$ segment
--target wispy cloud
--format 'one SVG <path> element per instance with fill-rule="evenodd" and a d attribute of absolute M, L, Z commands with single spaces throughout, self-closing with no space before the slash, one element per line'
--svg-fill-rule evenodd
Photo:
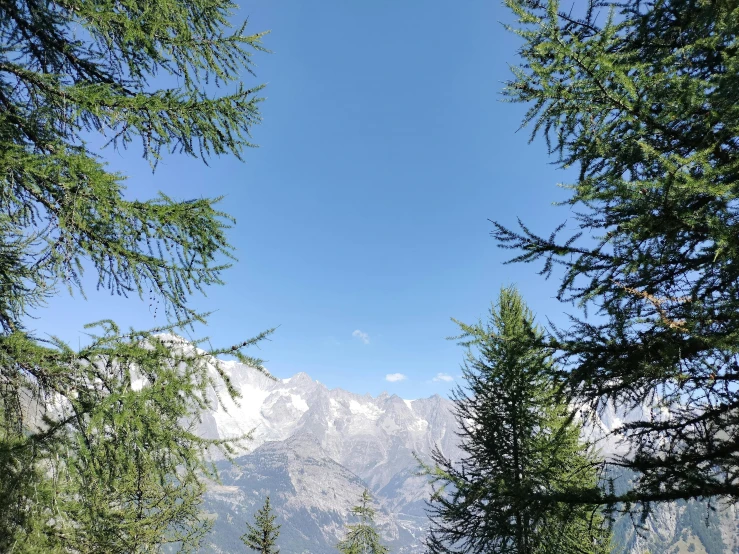
<path fill-rule="evenodd" d="M 370 340 L 370 338 L 368 334 L 358 329 L 354 331 L 353 330 L 352 336 L 359 339 L 365 344 L 369 344 Z"/>
<path fill-rule="evenodd" d="M 439 372 L 437 376 L 432 379 L 433 382 L 440 382 L 438 381 L 450 382 L 454 380 L 454 377 L 451 376 L 445 373 L 444 373 Z"/>
<path fill-rule="evenodd" d="M 392 374 L 388 374 L 385 376 L 385 380 L 391 382 L 396 382 L 404 380 L 408 379 L 407 378 L 407 376 L 401 373 L 394 373 Z"/>

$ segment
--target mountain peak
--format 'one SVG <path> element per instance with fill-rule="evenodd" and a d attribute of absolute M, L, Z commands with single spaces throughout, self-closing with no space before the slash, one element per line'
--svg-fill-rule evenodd
<path fill-rule="evenodd" d="M 285 381 L 291 384 L 314 383 L 313 379 L 305 372 L 299 372 Z"/>

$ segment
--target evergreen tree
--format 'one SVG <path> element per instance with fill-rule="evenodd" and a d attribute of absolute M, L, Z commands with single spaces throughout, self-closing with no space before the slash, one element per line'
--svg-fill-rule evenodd
<path fill-rule="evenodd" d="M 562 492 L 572 487 L 595 486 L 598 462 L 579 438 L 579 426 L 571 420 L 568 406 L 551 374 L 553 369 L 547 348 L 542 346 L 542 332 L 534 323 L 533 315 L 514 288 L 501 290 L 497 305 L 491 307 L 488 321 L 469 325 L 458 322 L 463 334 L 459 338 L 468 351 L 462 370 L 466 385 L 455 388 L 453 396 L 464 458 L 458 463 L 451 461 L 437 448 L 432 455 L 435 467 L 424 466 L 424 473 L 430 476 L 435 490 L 429 503 L 430 528 L 426 547 L 431 552 L 543 554 L 604 553 L 609 551 L 609 536 L 603 529 L 604 518 L 594 507 L 581 506 L 573 509 L 569 505 L 538 499 L 545 492 Z"/>
<path fill-rule="evenodd" d="M 275 546 L 279 533 L 280 525 L 275 525 L 274 523 L 276 516 L 271 509 L 269 496 L 267 496 L 264 506 L 255 514 L 255 524 L 253 525 L 247 522 L 247 532 L 241 538 L 245 545 L 250 549 L 263 554 L 278 554 L 279 548 Z"/>
<path fill-rule="evenodd" d="M 250 126 L 259 121 L 257 90 L 240 85 L 243 71 L 250 71 L 252 52 L 262 50 L 261 34 L 245 35 L 243 26 L 229 31 L 229 19 L 236 5 L 226 0 L 159 0 L 127 2 L 9 0 L 0 3 L 0 416 L 0 551 L 114 553 L 153 551 L 166 542 L 188 549 L 197 546 L 208 526 L 198 515 L 206 477 L 215 478 L 215 467 L 203 461 L 207 448 L 220 447 L 229 456 L 234 443 L 199 439 L 192 431 L 203 411 L 212 406 L 215 386 L 237 397 L 225 374 L 209 356 L 227 352 L 259 368 L 260 362 L 242 355 L 242 349 L 260 341 L 266 333 L 230 348 L 202 352 L 161 335 L 204 318 L 187 306 L 190 295 L 219 282 L 232 250 L 225 237 L 231 218 L 216 209 L 216 199 L 175 200 L 163 195 L 146 202 L 124 197 L 123 175 L 109 171 L 90 142 L 100 133 L 112 148 L 125 148 L 138 139 L 153 169 L 167 150 L 176 150 L 206 160 L 210 154 L 239 154 L 249 145 Z M 111 321 L 101 322 L 89 345 L 76 351 L 57 339 L 38 339 L 23 323 L 62 288 L 83 293 L 83 269 L 93 274 L 99 287 L 124 296 L 133 294 L 149 300 L 153 313 L 167 316 L 167 323 L 149 331 L 122 331 Z M 204 87 L 208 83 L 235 85 L 230 93 L 218 97 Z M 156 89 L 149 84 L 156 75 L 171 75 L 172 88 Z"/>
<path fill-rule="evenodd" d="M 375 527 L 374 522 L 375 511 L 371 506 L 372 499 L 369 491 L 365 489 L 360 499 L 359 504 L 351 509 L 352 514 L 359 518 L 359 523 L 348 525 L 348 532 L 346 538 L 337 544 L 337 549 L 344 554 L 387 554 L 390 549 L 380 543 L 380 537 Z"/>
<path fill-rule="evenodd" d="M 522 63 L 505 91 L 511 101 L 532 103 L 524 123 L 534 123 L 532 137 L 543 133 L 559 167 L 579 166 L 569 201 L 579 232 L 563 237 L 564 223 L 549 236 L 539 236 L 523 224 L 518 232 L 496 223 L 493 234 L 502 247 L 520 251 L 511 261 L 542 261 L 544 276 L 562 268 L 559 300 L 576 303 L 598 314 L 597 322 L 573 318 L 570 328 L 556 331 L 552 346 L 560 351 L 572 396 L 596 409 L 609 404 L 644 415 L 617 430 L 630 452 L 616 462 L 641 474 L 632 489 L 621 495 L 582 492 L 580 500 L 640 502 L 647 509 L 650 502 L 717 496 L 739 501 L 736 461 L 739 454 L 739 113 L 739 5 L 732 0 L 590 1 L 579 18 L 552 1 L 508 0 L 520 23 L 514 31 L 523 38 Z"/>

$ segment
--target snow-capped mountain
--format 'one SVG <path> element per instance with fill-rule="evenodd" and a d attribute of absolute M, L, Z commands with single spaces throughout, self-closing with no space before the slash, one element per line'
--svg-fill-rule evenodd
<path fill-rule="evenodd" d="M 376 475 L 378 467 L 394 462 L 404 448 L 409 452 L 428 453 L 435 443 L 449 456 L 456 451 L 455 421 L 450 412 L 451 402 L 437 395 L 427 399 L 407 400 L 385 393 L 377 397 L 356 394 L 340 389 L 329 389 L 302 372 L 288 379 L 274 381 L 254 369 L 232 361 L 221 362 L 222 369 L 243 397 L 235 402 L 221 396 L 222 401 L 204 424 L 203 431 L 209 436 L 222 438 L 233 437 L 253 430 L 253 439 L 249 444 L 250 450 L 266 442 L 285 440 L 299 431 L 308 431 L 318 438 L 323 448 L 336 460 L 363 476 L 369 469 Z"/>
<path fill-rule="evenodd" d="M 418 468 L 413 453 L 428 461 L 435 445 L 452 460 L 461 458 L 452 402 L 437 395 L 426 399 L 407 400 L 385 393 L 374 397 L 326 387 L 303 372 L 284 380 L 273 380 L 253 368 L 231 361 L 216 361 L 242 396 L 236 403 L 223 394 L 217 408 L 204 419 L 199 432 L 210 438 L 235 437 L 254 430 L 246 451 L 232 463 L 219 461 L 222 483 L 210 488 L 205 507 L 215 520 L 207 552 L 243 552 L 239 537 L 244 531 L 246 523 L 268 495 L 282 525 L 280 545 L 282 554 L 322 554 L 336 551 L 334 546 L 342 536 L 350 509 L 366 486 L 377 500 L 377 523 L 384 541 L 396 553 L 421 553 L 426 524 L 425 503 L 430 491 L 425 479 L 416 475 Z M 705 512 L 705 504 L 693 502 L 658 506 L 645 525 L 658 530 L 642 538 L 635 534 L 629 517 L 618 522 L 614 530 L 621 552 L 641 553 L 647 546 L 653 554 L 661 554 L 694 544 L 696 553 L 716 554 L 739 552 L 738 513 L 733 508 L 708 530 L 698 527 L 696 514 Z M 618 451 L 618 446 L 606 436 L 624 422 L 640 417 L 645 409 L 622 415 L 611 409 L 585 418 L 584 436 L 602 439 L 599 445 L 604 454 Z"/>
<path fill-rule="evenodd" d="M 230 361 L 221 363 L 221 368 L 242 396 L 236 403 L 222 396 L 218 409 L 204 418 L 200 434 L 212 438 L 229 438 L 253 431 L 253 439 L 247 444 L 250 454 L 238 459 L 238 463 L 251 464 L 266 452 L 276 449 L 293 452 L 296 444 L 313 444 L 321 451 L 313 459 L 328 459 L 349 471 L 364 484 L 358 488 L 347 485 L 344 490 L 356 489 L 353 494 L 334 499 L 329 503 L 341 523 L 335 530 L 340 533 L 349 511 L 365 485 L 372 491 L 380 507 L 392 521 L 380 528 L 389 541 L 414 542 L 413 534 L 420 536 L 426 519 L 424 509 L 430 491 L 425 479 L 416 475 L 418 468 L 414 453 L 427 460 L 436 444 L 448 457 L 460 458 L 451 401 L 437 395 L 427 399 L 407 400 L 384 393 L 377 397 L 356 394 L 340 389 L 329 389 L 304 373 L 276 381 L 249 367 Z M 288 472 L 294 495 L 299 491 L 293 476 Z M 315 495 L 305 494 L 304 508 L 315 499 Z M 294 506 L 295 502 L 285 500 L 285 507 Z M 272 499 L 279 510 L 282 501 Z M 312 507 L 324 511 L 326 505 Z M 337 533 L 329 530 L 332 541 Z M 318 545 L 314 545 L 312 552 L 318 552 Z M 398 549 L 411 545 L 398 544 Z"/>
<path fill-rule="evenodd" d="M 282 550 L 288 552 L 329 552 L 342 536 L 349 511 L 367 486 L 373 493 L 379 510 L 377 522 L 384 539 L 397 552 L 419 552 L 426 520 L 424 509 L 430 491 L 425 478 L 417 476 L 418 466 L 413 454 L 428 460 L 436 444 L 448 457 L 459 458 L 456 422 L 451 412 L 452 402 L 439 396 L 411 401 L 384 393 L 377 397 L 356 394 L 340 389 L 329 389 L 303 372 L 284 380 L 273 380 L 253 368 L 231 361 L 215 361 L 242 397 L 235 402 L 222 393 L 216 409 L 203 419 L 199 434 L 211 438 L 230 438 L 253 432 L 246 451 L 233 464 L 220 462 L 222 484 L 211 489 L 207 500 L 208 511 L 218 515 L 212 547 L 229 553 L 243 530 L 244 522 L 268 493 L 285 526 L 283 540 L 299 550 Z"/>

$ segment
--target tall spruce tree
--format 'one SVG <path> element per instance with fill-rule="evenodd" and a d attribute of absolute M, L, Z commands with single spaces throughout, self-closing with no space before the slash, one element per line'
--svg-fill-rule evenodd
<path fill-rule="evenodd" d="M 560 9 L 557 1 L 508 0 L 520 23 L 513 29 L 524 41 L 520 54 L 522 61 L 505 91 L 511 101 L 531 103 L 524 123 L 533 123 L 532 139 L 542 133 L 559 167 L 579 166 L 568 203 L 579 230 L 568 237 L 563 223 L 549 236 L 538 236 L 522 223 L 520 232 L 496 223 L 493 234 L 500 246 L 520 251 L 511 262 L 543 262 L 542 273 L 547 277 L 560 267 L 559 300 L 574 302 L 597 314 L 595 321 L 575 317 L 567 329 L 557 330 L 552 346 L 560 350 L 573 397 L 600 409 L 609 403 L 643 416 L 617 430 L 630 452 L 614 462 L 640 473 L 633 488 L 622 495 L 600 494 L 601 501 L 654 502 L 713 496 L 739 500 L 739 480 L 736 472 L 739 455 L 739 83 L 739 4 L 731 0 L 589 1 L 581 17 Z"/>
<path fill-rule="evenodd" d="M 258 342 L 266 333 L 230 348 L 203 352 L 160 334 L 204 318 L 187 306 L 190 295 L 220 281 L 232 251 L 225 237 L 231 218 L 216 209 L 217 198 L 177 201 L 164 195 L 142 201 L 124 197 L 123 175 L 109 171 L 90 142 L 100 133 L 112 148 L 124 148 L 138 140 L 153 168 L 168 149 L 204 159 L 213 154 L 239 154 L 249 145 L 249 129 L 259 120 L 257 87 L 248 88 L 240 84 L 254 51 L 262 50 L 260 34 L 246 35 L 244 25 L 230 30 L 229 19 L 236 5 L 226 0 L 153 0 L 145 2 L 99 2 L 88 0 L 11 0 L 0 3 L 0 378 L 0 552 L 149 552 L 168 542 L 186 549 L 196 546 L 209 526 L 198 515 L 206 477 L 215 477 L 215 467 L 203 461 L 206 450 L 213 446 L 232 453 L 232 442 L 202 440 L 192 432 L 200 416 L 212 403 L 214 387 L 225 387 L 225 395 L 238 395 L 210 355 L 228 353 L 260 368 L 260 361 L 243 356 L 242 349 Z M 37 314 L 45 299 L 63 289 L 82 292 L 83 269 L 94 275 L 98 286 L 117 294 L 147 298 L 168 322 L 150 331 L 121 331 L 112 321 L 101 322 L 89 345 L 76 351 L 57 339 L 39 339 L 23 325 L 27 316 Z M 149 84 L 156 75 L 170 75 L 177 86 L 156 89 Z M 218 96 L 205 84 L 233 85 L 231 92 Z"/>
<path fill-rule="evenodd" d="M 389 548 L 381 544 L 379 534 L 376 529 L 374 523 L 375 510 L 371 506 L 372 498 L 368 490 L 365 489 L 360 499 L 359 504 L 351 509 L 351 513 L 360 519 L 358 523 L 347 525 L 348 529 L 347 536 L 337 544 L 337 549 L 344 554 L 388 554 Z"/>
<path fill-rule="evenodd" d="M 255 521 L 254 525 L 247 522 L 247 532 L 241 538 L 245 545 L 250 549 L 263 554 L 279 554 L 279 549 L 276 545 L 276 543 L 281 525 L 275 525 L 276 516 L 272 511 L 270 504 L 270 499 L 267 495 L 264 505 L 255 515 Z"/>
<path fill-rule="evenodd" d="M 430 527 L 426 546 L 431 553 L 499 553 L 532 554 L 605 553 L 610 551 L 609 536 L 604 527 L 604 518 L 595 507 L 581 506 L 572 509 L 569 505 L 533 498 L 544 492 L 561 492 L 573 487 L 593 487 L 597 481 L 598 461 L 579 437 L 579 425 L 572 421 L 567 403 L 560 393 L 560 385 L 551 378 L 553 370 L 548 348 L 542 345 L 542 331 L 534 324 L 534 317 L 515 288 L 501 289 L 497 305 L 491 306 L 488 321 L 469 325 L 458 322 L 463 334 L 458 338 L 469 349 L 462 369 L 465 385 L 457 387 L 453 394 L 463 457 L 458 463 L 448 458 L 437 448 L 432 455 L 434 466 L 424 466 L 423 473 L 430 476 L 435 491 L 429 503 Z"/>

